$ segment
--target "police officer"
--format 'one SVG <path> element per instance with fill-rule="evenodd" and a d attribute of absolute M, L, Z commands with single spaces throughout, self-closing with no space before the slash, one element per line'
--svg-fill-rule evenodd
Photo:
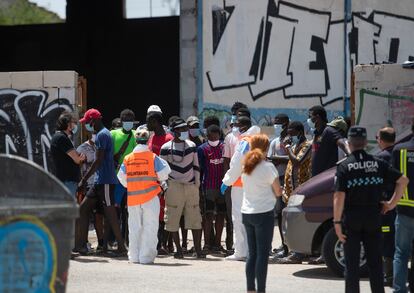
<path fill-rule="evenodd" d="M 396 185 L 394 195 L 390 201 L 386 203 L 387 208 L 392 207 L 402 195 L 403 189 L 407 184 L 407 178 L 387 163 L 366 153 L 364 149 L 367 144 L 367 133 L 365 128 L 358 126 L 354 126 L 349 129 L 348 138 L 352 154 L 338 165 L 336 175 L 336 184 L 334 198 L 334 227 L 339 240 L 344 243 L 345 261 L 345 292 L 354 293 L 359 293 L 359 281 L 360 243 L 363 243 L 368 264 L 371 290 L 375 293 L 384 292 L 383 277 L 381 254 L 381 208 L 381 196 L 385 185 L 394 181 Z"/>
<path fill-rule="evenodd" d="M 391 286 L 393 279 L 393 259 L 395 247 L 394 243 L 395 241 L 395 230 L 394 226 L 396 215 L 395 209 L 382 216 L 383 249 L 383 252 L 384 280 L 386 286 Z M 381 151 L 375 156 L 391 164 L 392 154 L 395 142 L 396 136 L 395 130 L 391 127 L 384 127 L 377 132 L 376 139 L 378 145 Z M 383 194 L 383 200 L 390 200 L 393 194 L 395 188 L 394 184 L 387 185 Z"/>
<path fill-rule="evenodd" d="M 398 169 L 411 180 L 407 188 L 404 188 L 403 195 L 397 206 L 397 216 L 395 222 L 395 238 L 394 271 L 393 288 L 396 293 L 408 292 L 406 286 L 408 270 L 408 262 L 412 249 L 412 244 L 414 240 L 414 118 L 412 124 L 412 129 L 413 137 L 408 141 L 394 146 L 393 153 L 393 166 Z M 413 275 L 411 272 L 410 277 L 410 287 L 413 288 Z M 386 205 L 387 210 L 393 208 L 394 206 L 387 207 Z"/>

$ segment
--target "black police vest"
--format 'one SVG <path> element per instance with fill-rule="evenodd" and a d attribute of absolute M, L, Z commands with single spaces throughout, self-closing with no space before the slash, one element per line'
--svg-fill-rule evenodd
<path fill-rule="evenodd" d="M 347 174 L 347 191 L 345 203 L 345 210 L 354 207 L 372 207 L 379 208 L 382 195 L 384 180 L 381 170 L 382 166 L 374 157 L 364 152 L 361 152 L 356 154 L 352 154 L 344 163 L 346 164 L 348 173 Z"/>
<path fill-rule="evenodd" d="M 399 207 L 407 207 L 414 208 L 414 183 L 410 181 L 414 180 L 414 150 L 400 149 L 399 152 L 400 160 L 399 158 L 400 167 L 399 165 L 400 172 L 409 178 L 410 182 L 403 192 L 403 195 L 398 204 Z"/>

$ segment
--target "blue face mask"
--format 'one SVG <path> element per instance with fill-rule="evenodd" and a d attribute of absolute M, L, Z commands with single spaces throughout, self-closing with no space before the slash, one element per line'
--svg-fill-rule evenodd
<path fill-rule="evenodd" d="M 230 122 L 233 123 L 235 123 L 237 119 L 237 116 L 236 115 L 232 115 L 231 118 Z"/>
<path fill-rule="evenodd" d="M 78 129 L 78 125 L 76 124 L 75 124 L 71 131 L 73 135 L 77 133 Z"/>
<path fill-rule="evenodd" d="M 189 129 L 189 133 L 192 137 L 196 137 L 200 135 L 200 130 L 198 129 Z"/>
<path fill-rule="evenodd" d="M 94 127 L 92 126 L 88 123 L 87 124 L 86 122 L 85 127 L 88 132 L 94 132 Z"/>
<path fill-rule="evenodd" d="M 308 118 L 307 121 L 308 126 L 312 129 L 315 129 L 315 123 L 310 119 L 312 118 Z"/>
<path fill-rule="evenodd" d="M 128 132 L 129 131 L 133 128 L 134 122 L 130 121 L 126 121 L 128 122 L 122 122 L 122 126 L 124 130 Z"/>
<path fill-rule="evenodd" d="M 297 136 L 291 136 L 292 141 L 292 145 L 297 145 L 299 142 L 299 137 Z"/>
<path fill-rule="evenodd" d="M 180 132 L 180 134 L 179 138 L 181 141 L 185 141 L 185 140 L 189 139 L 189 132 L 187 131 L 183 131 L 185 132 Z"/>
<path fill-rule="evenodd" d="M 280 137 L 281 133 L 283 130 L 282 125 L 280 124 L 275 124 L 274 127 L 275 133 L 275 137 Z"/>

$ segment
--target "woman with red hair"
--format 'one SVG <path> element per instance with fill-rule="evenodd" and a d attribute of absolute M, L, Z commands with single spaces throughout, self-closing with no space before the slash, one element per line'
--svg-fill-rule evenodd
<path fill-rule="evenodd" d="M 276 197 L 281 196 L 282 192 L 279 182 L 277 170 L 272 163 L 266 161 L 266 155 L 270 144 L 267 136 L 262 134 L 251 136 L 250 145 L 250 151 L 247 153 L 243 162 L 243 170 L 242 179 L 244 192 L 243 195 L 243 201 L 241 210 L 243 223 L 246 229 L 249 253 L 246 264 L 247 292 L 256 292 L 256 281 L 257 283 L 257 292 L 265 292 L 269 251 L 270 251 L 273 237 L 274 223 L 274 209 L 276 202 Z"/>

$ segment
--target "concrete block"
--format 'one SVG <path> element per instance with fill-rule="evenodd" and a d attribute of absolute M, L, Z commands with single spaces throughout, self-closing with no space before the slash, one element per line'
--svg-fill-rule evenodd
<path fill-rule="evenodd" d="M 182 56 L 181 57 L 181 65 L 180 65 L 182 69 L 188 69 L 195 68 L 197 60 L 196 59 L 196 49 L 194 48 L 182 48 L 181 51 Z"/>
<path fill-rule="evenodd" d="M 198 1 L 192 0 L 181 0 L 180 3 L 180 10 L 182 11 L 194 9 L 196 8 L 196 2 Z"/>
<path fill-rule="evenodd" d="M 196 18 L 193 16 L 183 16 L 180 23 L 180 32 L 181 40 L 194 40 L 196 39 L 197 31 L 197 27 Z"/>
<path fill-rule="evenodd" d="M 11 83 L 11 77 L 9 72 L 0 72 L 0 88 L 11 88 L 12 84 Z"/>
<path fill-rule="evenodd" d="M 196 97 L 196 82 L 194 78 L 194 80 L 190 80 L 186 79 L 188 80 L 181 80 L 182 87 L 181 88 L 181 96 L 182 102 L 191 100 L 192 102 Z"/>
<path fill-rule="evenodd" d="M 68 100 L 70 104 L 75 105 L 76 105 L 77 101 L 76 97 L 77 95 L 77 88 L 71 87 L 72 88 L 68 88 L 64 87 L 66 88 L 59 88 L 59 99 L 64 99 Z"/>
<path fill-rule="evenodd" d="M 75 71 L 44 71 L 43 74 L 43 83 L 44 87 L 77 87 L 78 75 Z"/>
<path fill-rule="evenodd" d="M 23 90 L 30 89 L 38 89 L 43 87 L 43 72 L 41 71 L 31 71 L 29 72 L 12 72 L 10 73 L 11 79 L 11 84 L 12 88 L 17 89 Z"/>
<path fill-rule="evenodd" d="M 59 89 L 57 88 L 43 88 L 42 90 L 46 91 L 48 96 L 46 104 L 47 104 L 55 100 L 59 99 Z"/>

